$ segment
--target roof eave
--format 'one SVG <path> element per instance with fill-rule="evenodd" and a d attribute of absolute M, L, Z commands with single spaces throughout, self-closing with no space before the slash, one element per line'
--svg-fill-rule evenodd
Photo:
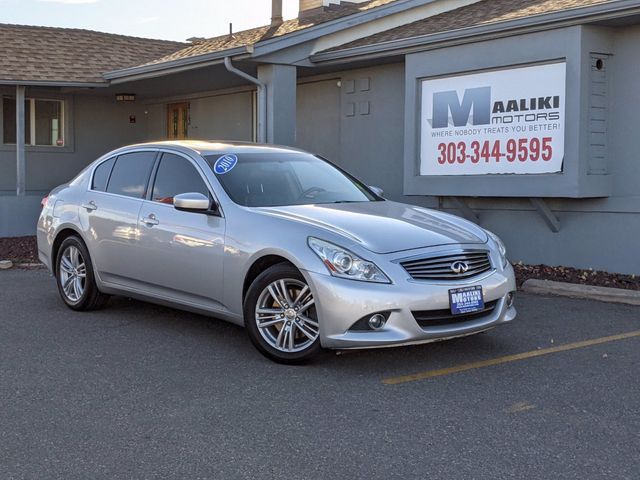
<path fill-rule="evenodd" d="M 40 80 L 22 80 L 0 79 L 0 85 L 29 86 L 61 87 L 79 87 L 92 88 L 107 87 L 110 85 L 106 82 L 93 82 L 71 81 Z"/>
<path fill-rule="evenodd" d="M 477 37 L 488 36 L 499 33 L 512 35 L 519 30 L 532 29 L 538 29 L 579 24 L 588 21 L 613 19 L 634 14 L 640 14 L 640 0 L 620 0 L 615 3 L 609 3 L 543 14 L 517 19 L 423 35 L 327 52 L 320 52 L 311 56 L 310 60 L 315 64 L 326 63 L 335 63 L 375 57 L 386 56 L 391 53 L 396 54 L 401 54 L 430 45 L 446 43 L 452 41 L 468 41 Z"/>
<path fill-rule="evenodd" d="M 131 67 L 123 69 L 106 72 L 102 76 L 112 84 L 122 83 L 137 80 L 156 77 L 188 70 L 200 68 L 211 65 L 222 63 L 227 56 L 236 56 L 252 52 L 252 46 L 248 45 L 230 49 L 194 56 L 182 58 L 165 62 L 154 64 Z"/>

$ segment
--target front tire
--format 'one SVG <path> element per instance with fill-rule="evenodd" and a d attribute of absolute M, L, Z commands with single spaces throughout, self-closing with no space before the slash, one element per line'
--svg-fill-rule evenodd
<path fill-rule="evenodd" d="M 56 261 L 56 280 L 60 296 L 65 304 L 72 310 L 81 311 L 89 311 L 101 308 L 107 303 L 109 296 L 100 292 L 96 284 L 90 255 L 84 243 L 78 236 L 72 235 L 64 240 L 58 250 Z"/>
<path fill-rule="evenodd" d="M 301 273 L 290 264 L 279 264 L 271 267 L 259 275 L 250 286 L 244 301 L 244 314 L 245 326 L 252 342 L 263 355 L 279 363 L 293 364 L 305 362 L 320 350 L 319 322 L 313 294 Z"/>

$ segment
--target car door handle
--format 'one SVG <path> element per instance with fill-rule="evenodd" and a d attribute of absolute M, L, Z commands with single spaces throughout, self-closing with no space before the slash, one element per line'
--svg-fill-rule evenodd
<path fill-rule="evenodd" d="M 142 223 L 146 224 L 147 226 L 151 226 L 158 225 L 159 221 L 158 220 L 154 214 L 150 214 L 150 215 L 141 219 Z"/>
<path fill-rule="evenodd" d="M 94 201 L 90 201 L 87 203 L 82 203 L 84 204 L 80 205 L 88 211 L 93 211 L 97 209 L 98 208 Z"/>

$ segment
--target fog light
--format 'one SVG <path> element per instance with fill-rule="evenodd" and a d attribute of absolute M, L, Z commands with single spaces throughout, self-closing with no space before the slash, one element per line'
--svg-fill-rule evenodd
<path fill-rule="evenodd" d="M 369 327 L 374 330 L 378 330 L 384 327 L 385 324 L 387 319 L 384 315 L 380 314 L 374 314 L 369 318 L 368 323 Z"/>
<path fill-rule="evenodd" d="M 507 296 L 507 302 L 506 300 L 507 306 L 507 307 L 511 307 L 513 305 L 515 297 L 515 292 L 509 292 Z"/>

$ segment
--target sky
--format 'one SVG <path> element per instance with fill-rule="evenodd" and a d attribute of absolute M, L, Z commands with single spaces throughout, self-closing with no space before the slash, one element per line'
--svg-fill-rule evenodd
<path fill-rule="evenodd" d="M 74 0 L 0 0 L 0 23 L 4 23 L 79 28 L 150 38 L 183 41 L 191 37 L 211 37 L 228 33 L 230 21 L 235 31 L 268 24 L 271 17 L 271 0 Z M 284 19 L 297 17 L 298 0 L 283 0 Z"/>

